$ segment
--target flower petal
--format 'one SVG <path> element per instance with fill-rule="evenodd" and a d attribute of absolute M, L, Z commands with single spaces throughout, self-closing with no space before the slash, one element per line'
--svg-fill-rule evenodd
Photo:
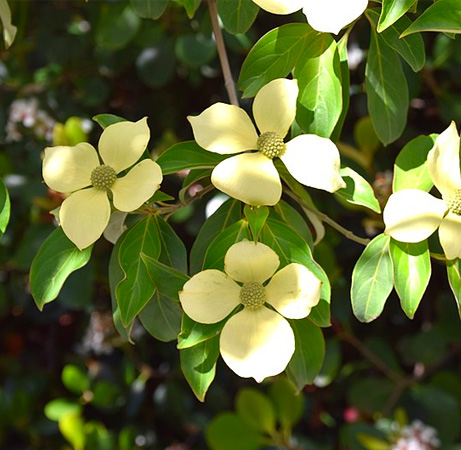
<path fill-rule="evenodd" d="M 434 197 L 430 194 L 424 191 L 416 189 L 405 189 L 394 193 L 390 196 L 383 212 L 383 219 L 386 227 L 384 233 L 399 241 L 412 243 L 421 241 L 429 237 L 437 228 L 440 224 L 447 208 L 443 201 Z"/>
<path fill-rule="evenodd" d="M 282 14 L 280 15 L 290 14 L 301 9 L 304 3 L 304 0 L 253 0 L 259 7 L 271 13 L 276 14 Z"/>
<path fill-rule="evenodd" d="M 145 159 L 136 165 L 123 177 L 116 180 L 111 188 L 113 195 L 113 200 L 115 208 L 121 211 L 129 212 L 137 209 L 152 196 L 159 187 L 162 180 L 162 172 L 160 166 L 155 162 L 150 159 Z"/>
<path fill-rule="evenodd" d="M 99 158 L 94 147 L 87 143 L 80 143 L 73 147 L 65 146 L 47 147 L 45 150 L 45 155 L 43 163 L 43 177 L 46 184 L 52 189 L 59 192 L 67 193 L 79 190 L 90 185 L 90 178 L 92 170 L 96 167 L 100 165 Z"/>
<path fill-rule="evenodd" d="M 224 265 L 225 271 L 230 277 L 239 282 L 245 283 L 250 282 L 255 282 L 262 283 L 271 277 L 276 271 L 280 263 L 278 255 L 269 247 L 262 243 L 254 243 L 245 239 L 229 247 L 224 259 Z"/>
<path fill-rule="evenodd" d="M 278 173 L 271 159 L 258 152 L 254 153 L 245 153 L 228 158 L 218 164 L 212 172 L 211 180 L 214 186 L 226 194 L 234 198 L 250 205 L 256 206 L 267 205 L 271 206 L 276 204 L 280 200 L 282 189 L 280 178 Z"/>
<path fill-rule="evenodd" d="M 277 79 L 272 81 L 260 89 L 254 100 L 253 107 L 253 114 L 257 125 L 261 134 L 265 132 L 275 132 L 283 139 L 287 133 L 296 116 L 296 102 L 298 94 L 298 85 L 296 80 L 282 79 Z"/>
<path fill-rule="evenodd" d="M 460 140 L 454 121 L 443 133 L 438 136 L 433 147 L 428 154 L 427 161 L 428 170 L 432 180 L 439 191 L 444 195 L 452 192 L 461 189 L 460 158 L 459 154 L 460 150 Z"/>
<path fill-rule="evenodd" d="M 461 258 L 461 218 L 460 216 L 450 212 L 443 219 L 439 228 L 439 238 L 446 257 L 449 260 L 457 258 Z"/>
<path fill-rule="evenodd" d="M 266 288 L 266 296 L 267 302 L 275 308 L 279 313 L 288 318 L 293 319 L 300 319 L 308 316 L 311 310 L 320 300 L 321 282 L 311 271 L 301 264 L 293 263 L 283 268 L 273 276 Z"/>
<path fill-rule="evenodd" d="M 258 310 L 249 310 L 245 308 L 230 318 L 223 328 L 220 339 L 220 349 L 222 357 L 228 366 L 238 375 L 245 378 L 252 377 L 258 382 L 262 382 L 267 377 L 277 375 L 285 369 L 295 351 L 295 343 L 294 334 L 288 322 L 277 313 L 264 307 Z"/>
<path fill-rule="evenodd" d="M 179 292 L 180 301 L 185 313 L 192 319 L 197 322 L 209 324 L 218 322 L 222 320 L 230 314 L 236 306 L 240 304 L 239 296 L 241 287 L 224 273 L 218 270 L 210 269 L 198 273 L 185 283 L 183 290 Z"/>
<path fill-rule="evenodd" d="M 329 192 L 334 192 L 339 189 L 347 186 L 340 175 L 340 155 L 336 146 L 330 139 L 311 134 L 297 136 L 286 144 L 287 148 L 285 153 L 280 157 L 290 173 L 297 181 L 307 186 L 325 190 Z"/>
<path fill-rule="evenodd" d="M 304 6 L 303 11 L 310 26 L 316 30 L 322 32 L 330 32 L 335 34 L 339 33 L 341 29 L 359 17 L 363 13 L 367 6 L 369 0 L 304 0 Z"/>
<path fill-rule="evenodd" d="M 110 215 L 110 203 L 106 192 L 93 188 L 87 189 L 75 192 L 65 199 L 61 206 L 59 214 L 60 222 L 64 232 L 69 239 L 81 250 L 91 245 L 101 236 L 109 221 Z"/>
<path fill-rule="evenodd" d="M 150 131 L 147 122 L 147 117 L 135 122 L 125 121 L 116 123 L 109 126 L 103 131 L 99 141 L 99 152 L 105 164 L 110 166 L 118 173 L 136 163 L 142 155 L 148 144 L 150 137 Z"/>
<path fill-rule="evenodd" d="M 216 103 L 208 108 L 197 116 L 188 116 L 187 118 L 191 124 L 195 140 L 202 148 L 215 153 L 224 154 L 233 154 L 248 150 L 256 149 L 258 136 L 255 128 L 251 120 L 245 111 L 237 106 L 220 103 Z"/>

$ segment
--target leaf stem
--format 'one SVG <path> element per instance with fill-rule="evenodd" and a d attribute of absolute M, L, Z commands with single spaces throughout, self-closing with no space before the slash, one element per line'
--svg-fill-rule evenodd
<path fill-rule="evenodd" d="M 239 106 L 239 103 L 235 86 L 235 83 L 233 79 L 225 46 L 221 29 L 219 25 L 218 16 L 216 5 L 216 0 L 207 0 L 211 21 L 214 37 L 215 35 L 216 44 L 223 75 L 225 87 L 232 105 Z"/>

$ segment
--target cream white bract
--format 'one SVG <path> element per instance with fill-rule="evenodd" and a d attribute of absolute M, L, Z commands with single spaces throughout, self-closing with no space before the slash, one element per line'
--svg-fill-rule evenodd
<path fill-rule="evenodd" d="M 191 124 L 196 142 L 206 150 L 221 154 L 239 154 L 226 159 L 217 165 L 213 171 L 211 180 L 215 187 L 232 197 L 254 206 L 274 205 L 280 200 L 282 189 L 280 178 L 272 159 L 278 156 L 295 179 L 304 185 L 333 192 L 346 186 L 340 175 L 340 156 L 336 145 L 329 139 L 312 134 L 299 135 L 285 144 L 283 140 L 296 117 L 296 103 L 298 88 L 296 80 L 276 79 L 264 86 L 256 95 L 253 105 L 253 116 L 261 134 L 259 136 L 248 114 L 239 107 L 222 103 L 217 103 L 208 108 L 197 117 L 187 117 Z M 249 150 L 259 150 L 254 153 Z"/>
<path fill-rule="evenodd" d="M 108 195 L 110 190 L 114 207 L 120 211 L 127 212 L 134 211 L 150 198 L 159 187 L 162 180 L 161 166 L 149 159 L 144 159 L 133 167 L 125 176 L 118 178 L 117 174 L 130 167 L 137 162 L 146 148 L 150 135 L 146 117 L 137 122 L 121 122 L 108 126 L 103 132 L 99 141 L 99 155 L 93 146 L 87 143 L 80 143 L 73 147 L 67 146 L 46 147 L 43 165 L 43 177 L 47 185 L 53 190 L 70 195 L 62 203 L 59 214 L 61 225 L 68 238 L 80 249 L 86 248 L 99 238 L 108 224 L 111 212 L 111 205 Z M 101 165 L 99 156 L 103 159 Z"/>
<path fill-rule="evenodd" d="M 240 376 L 245 378 L 253 377 L 258 383 L 267 377 L 279 374 L 285 369 L 295 351 L 295 340 L 293 332 L 286 318 L 297 319 L 307 317 L 311 310 L 320 300 L 321 283 L 311 271 L 301 264 L 291 263 L 275 273 L 280 263 L 277 253 L 264 244 L 244 240 L 231 246 L 225 255 L 224 266 L 225 273 L 215 269 L 205 270 L 195 275 L 186 283 L 179 295 L 182 306 L 186 314 L 196 322 L 209 324 L 219 322 L 224 319 L 238 306 L 244 304 L 243 308 L 227 320 L 220 337 L 220 352 L 227 365 Z"/>
<path fill-rule="evenodd" d="M 439 239 L 447 259 L 461 258 L 461 199 L 460 148 L 460 139 L 454 122 L 437 138 L 433 148 L 429 152 L 427 160 L 428 171 L 433 182 L 442 195 L 441 200 L 424 191 L 416 189 L 405 189 L 394 193 L 390 197 L 383 213 L 383 217 L 386 227 L 384 233 L 399 241 L 412 243 L 421 241 L 427 238 L 438 228 L 439 232 Z"/>
<path fill-rule="evenodd" d="M 339 33 L 341 29 L 355 20 L 363 13 L 367 6 L 368 0 L 253 0 L 258 6 L 267 11 L 276 14 L 290 14 L 302 8 L 308 22 L 315 30 L 322 32 L 330 32 L 335 34 Z"/>

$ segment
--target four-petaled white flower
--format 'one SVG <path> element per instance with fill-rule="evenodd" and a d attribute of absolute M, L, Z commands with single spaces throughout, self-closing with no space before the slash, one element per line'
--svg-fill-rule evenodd
<path fill-rule="evenodd" d="M 129 212 L 134 211 L 150 198 L 159 187 L 162 180 L 162 174 L 160 166 L 150 159 L 145 159 L 137 164 L 123 177 L 117 179 L 117 174 L 130 167 L 138 161 L 146 148 L 150 135 L 146 117 L 137 122 L 124 121 L 108 126 L 103 132 L 99 141 L 99 152 L 103 165 L 94 147 L 87 143 L 80 143 L 73 147 L 67 146 L 46 147 L 43 165 L 43 177 L 49 188 L 62 193 L 70 193 L 61 206 L 59 214 L 60 222 L 65 234 L 79 249 L 84 249 L 96 241 L 101 235 L 108 224 L 111 212 L 111 205 L 108 195 L 110 190 L 114 207 L 120 211 Z"/>
<path fill-rule="evenodd" d="M 429 174 L 434 184 L 443 196 L 441 200 L 422 190 L 414 189 L 404 189 L 391 194 L 383 212 L 383 217 L 386 227 L 384 233 L 399 241 L 413 243 L 419 242 L 427 238 L 438 228 L 440 242 L 447 259 L 461 258 L 461 195 L 460 150 L 460 139 L 454 121 L 448 128 L 438 136 L 433 147 L 430 151 L 427 158 L 427 166 Z"/>
<path fill-rule="evenodd" d="M 307 20 L 311 27 L 320 32 L 330 32 L 335 34 L 339 33 L 341 29 L 355 20 L 363 13 L 367 6 L 369 0 L 253 0 L 258 6 L 267 11 L 276 14 L 290 14 L 302 8 Z"/>
<path fill-rule="evenodd" d="M 208 324 L 217 323 L 229 316 L 236 307 L 243 304 L 243 309 L 230 317 L 225 324 L 220 337 L 220 352 L 227 365 L 241 377 L 253 377 L 258 383 L 267 377 L 279 374 L 285 369 L 295 351 L 295 341 L 294 334 L 286 318 L 299 319 L 307 317 L 311 310 L 320 300 L 321 283 L 311 271 L 301 264 L 291 263 L 275 273 L 280 263 L 278 255 L 270 248 L 264 244 L 244 240 L 231 246 L 225 255 L 224 264 L 225 273 L 214 269 L 205 270 L 195 275 L 186 283 L 179 295 L 182 306 L 186 314 L 197 322 Z M 263 284 L 270 278 L 269 284 Z"/>
<path fill-rule="evenodd" d="M 285 144 L 283 140 L 296 117 L 296 103 L 298 88 L 296 80 L 276 79 L 261 88 L 254 99 L 253 114 L 260 132 L 259 136 L 251 120 L 245 111 L 237 106 L 221 103 L 217 103 L 208 108 L 197 117 L 187 117 L 192 126 L 195 139 L 200 146 L 209 151 L 221 154 L 240 154 L 226 159 L 218 164 L 213 171 L 211 180 L 215 187 L 232 197 L 254 206 L 274 205 L 280 200 L 282 189 L 280 178 L 272 159 L 278 156 L 295 179 L 304 185 L 332 192 L 347 186 L 340 175 L 340 156 L 336 145 L 329 139 L 312 134 L 299 135 Z"/>

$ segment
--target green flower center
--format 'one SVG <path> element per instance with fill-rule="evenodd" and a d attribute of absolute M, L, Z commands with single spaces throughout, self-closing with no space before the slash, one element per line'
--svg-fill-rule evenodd
<path fill-rule="evenodd" d="M 101 165 L 94 168 L 90 176 L 91 184 L 97 189 L 102 190 L 106 190 L 110 188 L 114 183 L 116 179 L 116 174 L 115 170 L 111 167 L 106 165 Z"/>
<path fill-rule="evenodd" d="M 455 214 L 460 215 L 461 215 L 461 190 L 457 190 L 452 192 L 448 195 L 444 196 L 443 199 L 446 204 L 449 211 Z"/>
<path fill-rule="evenodd" d="M 240 300 L 243 305 L 248 308 L 252 310 L 256 310 L 261 308 L 264 304 L 266 299 L 265 289 L 260 283 L 254 282 L 250 282 L 243 285 L 240 291 Z"/>
<path fill-rule="evenodd" d="M 271 159 L 281 156 L 286 150 L 286 145 L 281 137 L 274 132 L 265 132 L 258 137 L 257 144 L 257 149 L 267 157 Z"/>

